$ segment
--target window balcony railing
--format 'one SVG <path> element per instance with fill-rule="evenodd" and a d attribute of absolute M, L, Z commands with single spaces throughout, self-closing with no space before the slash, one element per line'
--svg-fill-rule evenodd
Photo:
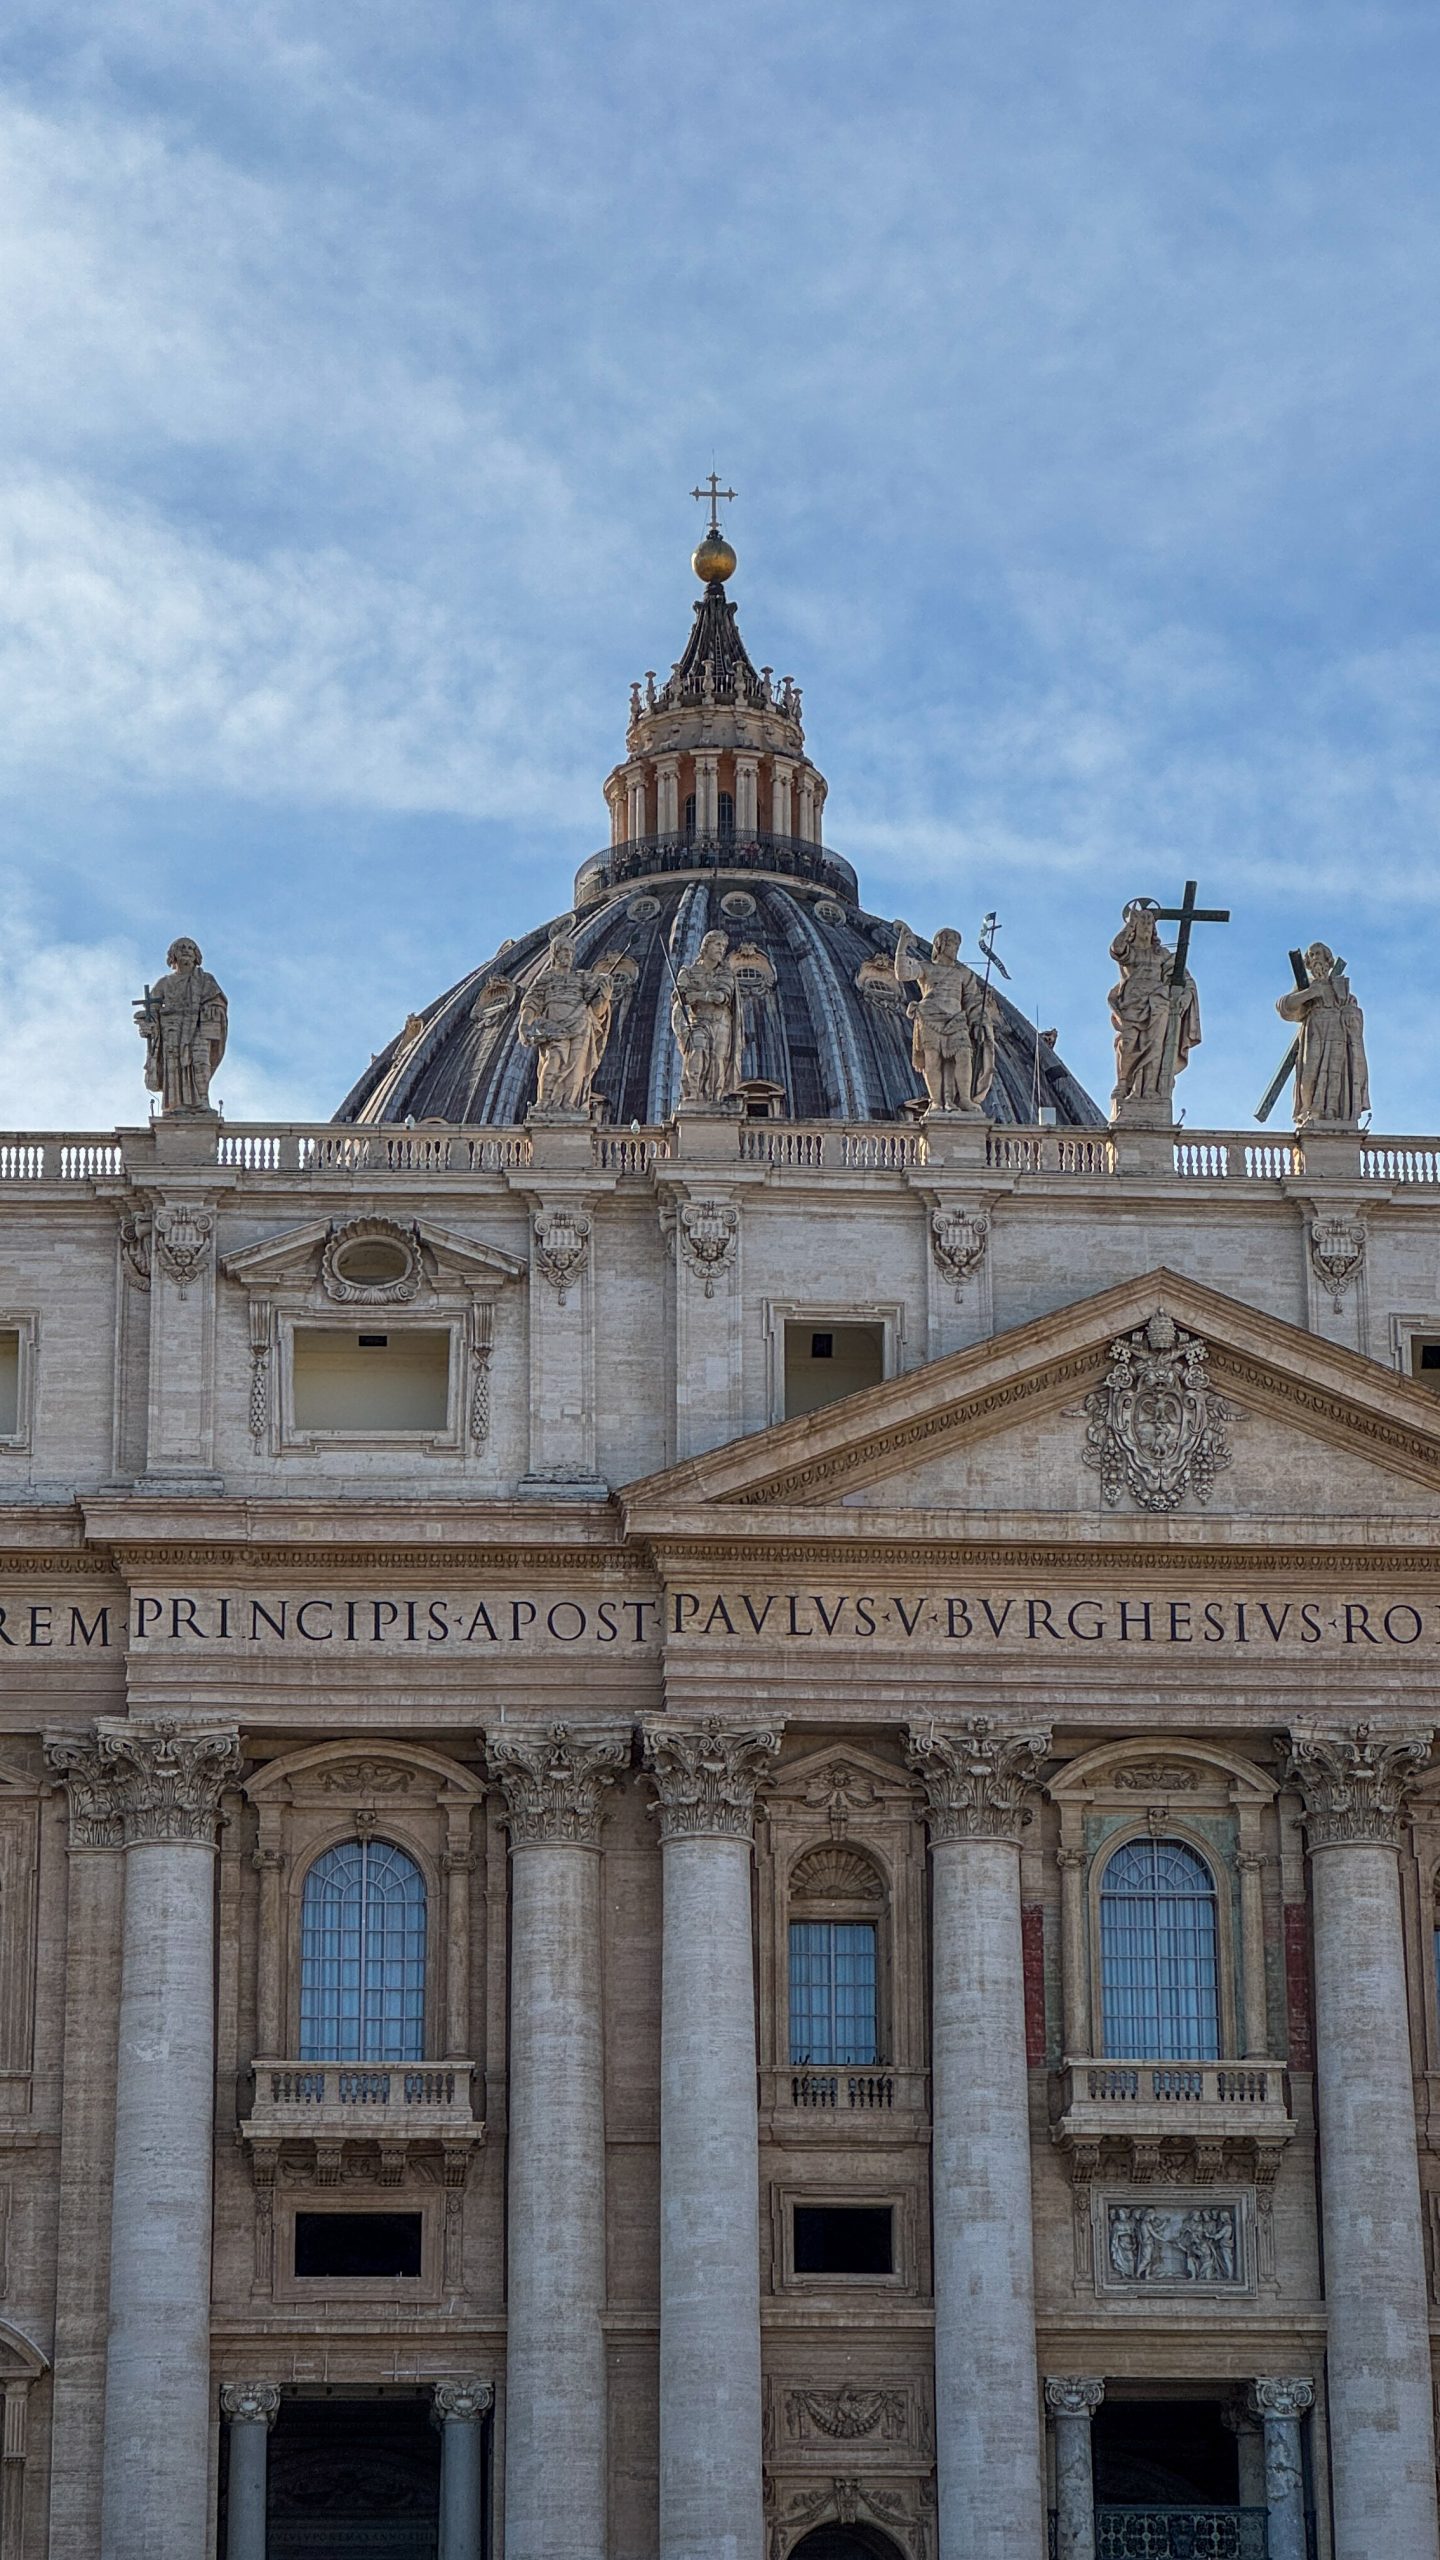
<path fill-rule="evenodd" d="M 1063 2067 L 1060 2124 L 1074 2136 L 1102 2137 L 1112 2134 L 1264 2135 L 1284 2139 L 1291 2129 L 1285 2067 L 1269 2061 L 1209 2062 L 1071 2059 Z"/>
<path fill-rule="evenodd" d="M 251 2110 L 239 2125 L 240 2136 L 251 2148 L 268 2152 L 285 2143 L 306 2142 L 338 2156 L 338 2147 L 355 2142 L 377 2144 L 390 2155 L 421 2144 L 451 2149 L 483 2142 L 486 2128 L 472 2110 L 473 2063 L 463 2060 L 405 2063 L 320 2062 L 262 2059 L 255 2062 Z"/>
<path fill-rule="evenodd" d="M 805 2064 L 762 2068 L 760 2076 L 761 2109 L 777 2124 L 827 2126 L 841 2122 L 881 2124 L 898 2116 L 923 2116 L 928 2105 L 928 2072 L 882 2064 Z"/>
<path fill-rule="evenodd" d="M 1111 2504 L 1096 2507 L 1096 2560 L 1269 2560 L 1268 2511 L 1257 2508 L 1186 2506 L 1135 2506 Z M 1050 2548 L 1052 2559 L 1058 2548 L 1057 2518 L 1053 2510 L 1050 2517 Z"/>

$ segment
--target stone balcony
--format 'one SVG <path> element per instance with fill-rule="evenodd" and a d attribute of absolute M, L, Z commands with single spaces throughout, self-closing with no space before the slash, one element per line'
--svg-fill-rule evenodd
<path fill-rule="evenodd" d="M 879 2064 L 766 2066 L 760 2072 L 761 2132 L 781 2144 L 822 2140 L 842 2140 L 849 2144 L 873 2142 L 905 2142 L 928 2137 L 929 2071 Z"/>
<path fill-rule="evenodd" d="M 1068 2156 L 1072 2179 L 1084 2184 L 1101 2171 L 1121 2171 L 1136 2183 L 1184 2178 L 1203 2185 L 1225 2175 L 1270 2183 L 1294 2131 L 1285 2066 L 1267 2060 L 1201 2061 L 1068 2059 L 1060 2072 L 1051 2137 Z"/>
<path fill-rule="evenodd" d="M 443 2153 L 447 2183 L 462 2183 L 471 2152 L 485 2140 L 486 2124 L 474 2116 L 472 2097 L 475 2064 L 463 2060 L 386 2064 L 259 2059 L 253 2065 L 254 2087 L 250 2113 L 239 2123 L 239 2136 L 251 2153 L 258 2179 L 271 2173 L 281 2150 L 302 2144 L 311 2155 L 319 2183 L 337 2183 L 359 2147 L 378 2157 L 378 2183 L 399 2184 L 410 2155 L 425 2150 Z"/>

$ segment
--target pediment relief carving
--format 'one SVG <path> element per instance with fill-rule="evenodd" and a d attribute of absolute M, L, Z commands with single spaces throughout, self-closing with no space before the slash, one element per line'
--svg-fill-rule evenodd
<path fill-rule="evenodd" d="M 1134 1811 L 1148 1799 L 1184 1798 L 1188 1806 L 1268 1805 L 1278 1791 L 1274 1775 L 1240 1755 L 1204 1744 L 1152 1736 L 1108 1743 L 1080 1755 L 1052 1777 L 1045 1791 L 1057 1805 L 1101 1803 Z"/>
<path fill-rule="evenodd" d="M 832 1841 L 805 1852 L 790 1873 L 790 1894 L 792 1901 L 881 1900 L 884 1895 L 884 1883 L 872 1859 L 861 1851 Z"/>
<path fill-rule="evenodd" d="M 485 1790 L 479 1770 L 422 1745 L 378 1744 L 359 1747 L 351 1740 L 309 1747 L 263 1763 L 246 1778 L 243 1791 L 255 1804 L 273 1802 L 336 1808 L 337 1804 L 377 1802 L 421 1805 L 441 1800 L 478 1802 Z"/>
<path fill-rule="evenodd" d="M 311 1297 L 319 1303 L 361 1306 L 405 1305 L 427 1295 L 486 1295 L 527 1276 L 527 1263 L 498 1247 L 458 1235 L 428 1220 L 397 1221 L 374 1216 L 310 1221 L 223 1257 L 223 1271 L 243 1288 L 272 1298 Z"/>

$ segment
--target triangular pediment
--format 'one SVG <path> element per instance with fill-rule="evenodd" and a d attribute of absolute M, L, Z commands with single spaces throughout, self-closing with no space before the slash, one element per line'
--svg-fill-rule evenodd
<path fill-rule="evenodd" d="M 742 1529 L 735 1512 L 845 1512 L 879 1534 L 897 1534 L 904 1514 L 1053 1515 L 1166 1529 L 1182 1519 L 1392 1519 L 1424 1537 L 1440 1496 L 1440 1400 L 1380 1365 L 1163 1267 L 805 1416 L 720 1448 L 627 1488 L 621 1496 L 633 1527 L 657 1533 L 666 1512 L 696 1526 L 708 1508 Z M 1194 1403 L 1179 1427 L 1196 1441 L 1195 1459 L 1175 1500 L 1147 1501 L 1144 1480 L 1146 1437 L 1155 1419 L 1134 1396 L 1110 1396 L 1150 1354 L 1147 1326 L 1166 1317 L 1179 1352 L 1161 1324 L 1152 1370 Z M 1116 1360 L 1115 1345 L 1137 1338 L 1132 1367 Z M 1203 1359 L 1186 1366 L 1186 1342 L 1198 1343 Z M 1128 1439 L 1136 1440 L 1135 1473 L 1126 1474 Z M 1117 1449 L 1102 1445 L 1118 1413 Z"/>
<path fill-rule="evenodd" d="M 251 1289 L 307 1288 L 321 1277 L 328 1247 L 350 1234 L 393 1235 L 398 1249 L 412 1250 L 418 1255 L 426 1278 L 470 1285 L 487 1281 L 503 1282 L 526 1277 L 527 1264 L 506 1251 L 456 1234 L 428 1219 L 395 1222 L 381 1217 L 312 1219 L 224 1256 L 223 1268 L 228 1276 Z"/>

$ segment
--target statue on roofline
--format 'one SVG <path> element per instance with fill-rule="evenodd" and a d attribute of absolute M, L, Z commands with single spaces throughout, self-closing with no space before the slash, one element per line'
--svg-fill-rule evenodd
<path fill-rule="evenodd" d="M 200 946 L 190 937 L 179 937 L 167 951 L 167 975 L 146 990 L 135 1008 L 136 1026 L 146 1043 L 145 1081 L 148 1090 L 160 1096 L 163 1115 L 211 1113 L 210 1084 L 224 1054 L 228 1035 L 228 1002 L 214 977 L 203 968 Z"/>
<path fill-rule="evenodd" d="M 1110 957 L 1119 965 L 1120 977 L 1107 998 L 1114 1032 L 1117 1077 L 1111 1102 L 1117 1111 L 1126 1104 L 1169 1104 L 1175 1079 L 1202 1038 L 1198 994 L 1188 969 L 1179 988 L 1175 983 L 1174 952 L 1160 940 L 1155 901 L 1137 897 L 1126 904 L 1121 929 L 1110 945 Z M 1173 1059 L 1169 1055 L 1172 1012 L 1176 1018 Z"/>
<path fill-rule="evenodd" d="M 994 1004 L 980 975 L 958 959 L 962 936 L 952 927 L 936 931 L 928 958 L 915 946 L 909 925 L 897 920 L 894 974 L 902 990 L 918 984 L 921 995 L 906 1006 L 913 1025 L 912 1064 L 923 1080 L 932 1110 L 972 1114 L 981 1113 L 996 1071 Z"/>
<path fill-rule="evenodd" d="M 719 1104 L 734 1096 L 740 1081 L 743 1037 L 738 984 L 725 932 L 713 929 L 704 933 L 694 961 L 681 967 L 675 977 L 670 1023 L 682 1057 L 681 1104 Z"/>
<path fill-rule="evenodd" d="M 574 943 L 563 933 L 551 940 L 547 961 L 525 989 L 517 1025 L 518 1039 L 537 1051 L 537 1108 L 542 1112 L 588 1113 L 594 1081 L 609 1036 L 613 993 L 610 973 L 576 968 Z"/>
<path fill-rule="evenodd" d="M 1286 991 L 1276 1004 L 1283 1019 L 1299 1026 L 1295 1049 L 1294 1124 L 1297 1130 L 1309 1127 L 1353 1128 L 1369 1107 L 1368 1069 L 1364 1041 L 1364 1018 L 1343 967 L 1326 944 L 1316 941 L 1301 955 L 1309 980 Z"/>

